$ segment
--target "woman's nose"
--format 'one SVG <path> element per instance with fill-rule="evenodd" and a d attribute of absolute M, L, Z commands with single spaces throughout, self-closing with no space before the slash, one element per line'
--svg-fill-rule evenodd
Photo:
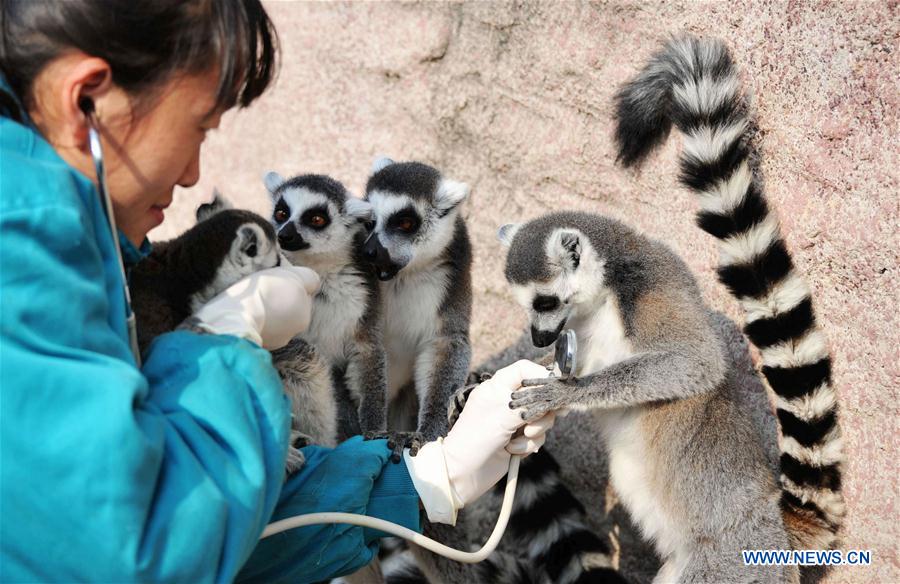
<path fill-rule="evenodd" d="M 200 175 L 200 151 L 198 149 L 182 175 L 178 181 L 179 186 L 186 187 L 190 187 L 194 185 L 199 181 Z"/>

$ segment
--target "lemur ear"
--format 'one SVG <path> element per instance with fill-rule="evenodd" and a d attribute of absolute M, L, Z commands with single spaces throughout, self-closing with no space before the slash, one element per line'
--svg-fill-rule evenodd
<path fill-rule="evenodd" d="M 455 208 L 467 198 L 470 192 L 469 186 L 464 183 L 448 179 L 442 179 L 438 186 L 435 196 L 435 207 L 445 211 L 449 211 Z"/>
<path fill-rule="evenodd" d="M 266 187 L 270 194 L 274 195 L 275 191 L 286 181 L 281 175 L 274 171 L 270 171 L 263 176 L 264 183 Z"/>
<path fill-rule="evenodd" d="M 510 247 L 515 234 L 518 232 L 522 225 L 520 224 L 505 224 L 498 229 L 497 236 L 499 241 L 506 247 Z"/>
<path fill-rule="evenodd" d="M 217 188 L 214 188 L 213 193 L 213 199 L 211 202 L 200 205 L 196 211 L 195 215 L 197 222 L 200 222 L 223 210 L 231 208 L 231 206 L 227 200 L 226 201 Z"/>
<path fill-rule="evenodd" d="M 257 231 L 252 225 L 245 225 L 240 227 L 237 234 L 237 240 L 234 247 L 243 255 L 251 257 L 255 257 L 258 252 L 258 244 L 259 240 Z"/>
<path fill-rule="evenodd" d="M 581 234 L 577 230 L 563 229 L 559 229 L 553 233 L 548 242 L 548 258 L 550 262 L 560 266 L 565 271 L 574 271 L 579 267 L 582 250 Z"/>
<path fill-rule="evenodd" d="M 351 196 L 344 202 L 344 210 L 347 215 L 361 222 L 370 220 L 373 216 L 373 209 L 370 203 L 356 197 Z"/>
<path fill-rule="evenodd" d="M 386 167 L 395 163 L 391 158 L 384 156 L 379 156 L 373 163 L 371 170 L 371 176 L 377 173 Z"/>

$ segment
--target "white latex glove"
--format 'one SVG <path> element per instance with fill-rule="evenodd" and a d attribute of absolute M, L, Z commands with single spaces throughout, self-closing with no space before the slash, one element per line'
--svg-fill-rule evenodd
<path fill-rule="evenodd" d="M 200 321 L 197 325 L 214 334 L 229 334 L 248 339 L 267 349 L 276 349 L 285 345 L 295 336 L 308 328 L 311 317 L 312 296 L 317 292 L 320 282 L 318 275 L 310 268 L 291 266 L 280 266 L 259 271 L 239 281 L 201 307 L 194 315 Z"/>
<path fill-rule="evenodd" d="M 404 450 L 404 460 L 430 521 L 455 525 L 458 510 L 479 497 L 500 480 L 508 470 L 511 452 L 518 454 L 531 454 L 543 445 L 545 432 L 553 425 L 555 414 L 550 413 L 539 419 L 528 423 L 522 420 L 520 410 L 510 410 L 511 393 L 519 388 L 524 379 L 540 378 L 550 375 L 546 368 L 529 361 L 522 360 L 500 370 L 491 378 L 472 390 L 458 419 L 446 437 L 424 445 L 413 458 Z M 523 431 L 520 438 L 513 439 L 520 427 Z"/>

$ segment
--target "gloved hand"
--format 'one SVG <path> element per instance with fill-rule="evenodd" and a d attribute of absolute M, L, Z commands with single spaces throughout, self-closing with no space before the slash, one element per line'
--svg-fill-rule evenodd
<path fill-rule="evenodd" d="M 414 458 L 404 451 L 404 458 L 411 477 L 431 521 L 455 525 L 457 511 L 476 499 L 498 482 L 507 472 L 511 454 L 529 454 L 538 450 L 544 442 L 545 433 L 555 422 L 555 412 L 526 424 L 521 418 L 520 411 L 509 408 L 512 392 L 520 387 L 522 380 L 549 376 L 547 368 L 524 359 L 500 370 L 490 379 L 482 383 L 471 392 L 459 418 L 447 436 L 424 445 Z M 521 437 L 513 439 L 520 427 L 523 431 Z"/>
<path fill-rule="evenodd" d="M 285 345 L 295 336 L 308 328 L 311 317 L 312 296 L 317 292 L 320 283 L 318 275 L 309 268 L 290 266 L 280 266 L 259 271 L 239 281 L 201 307 L 194 315 L 199 321 L 197 325 L 213 334 L 229 334 L 248 339 L 267 349 L 276 349 Z"/>

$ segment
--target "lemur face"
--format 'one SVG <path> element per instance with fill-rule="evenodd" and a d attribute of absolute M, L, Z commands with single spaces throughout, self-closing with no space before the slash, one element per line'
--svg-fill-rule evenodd
<path fill-rule="evenodd" d="M 196 216 L 199 223 L 179 237 L 180 245 L 198 253 L 191 253 L 192 265 L 184 267 L 206 284 L 192 297 L 190 302 L 195 308 L 252 273 L 280 265 L 281 255 L 272 226 L 262 217 L 250 211 L 229 208 L 217 193 L 214 202 L 200 206 Z"/>
<path fill-rule="evenodd" d="M 531 229 L 531 224 L 517 225 L 510 224 L 501 227 L 498 236 L 502 243 L 510 247 L 507 259 L 506 275 L 514 297 L 526 311 L 529 317 L 533 345 L 540 347 L 548 346 L 555 342 L 566 325 L 582 317 L 578 313 L 578 305 L 593 286 L 591 271 L 583 267 L 584 235 L 576 230 L 567 228 L 557 228 L 545 233 Z"/>
<path fill-rule="evenodd" d="M 360 222 L 369 220 L 371 212 L 368 204 L 350 195 L 341 183 L 323 175 L 302 175 L 286 180 L 276 173 L 270 171 L 265 178 L 265 184 L 270 193 L 274 206 L 271 221 L 276 231 L 279 244 L 289 258 L 299 264 L 317 263 L 322 257 L 337 253 L 346 254 L 352 247 L 354 237 L 359 230 Z"/>
<path fill-rule="evenodd" d="M 453 236 L 459 205 L 468 197 L 469 189 L 467 185 L 444 178 L 435 168 L 416 162 L 396 163 L 384 157 L 376 162 L 366 188 L 366 200 L 372 205 L 373 217 L 366 225 L 369 232 L 363 248 L 364 257 L 373 267 L 378 278 L 383 281 L 392 280 L 401 269 L 414 269 L 420 265 L 426 265 L 443 251 Z"/>

